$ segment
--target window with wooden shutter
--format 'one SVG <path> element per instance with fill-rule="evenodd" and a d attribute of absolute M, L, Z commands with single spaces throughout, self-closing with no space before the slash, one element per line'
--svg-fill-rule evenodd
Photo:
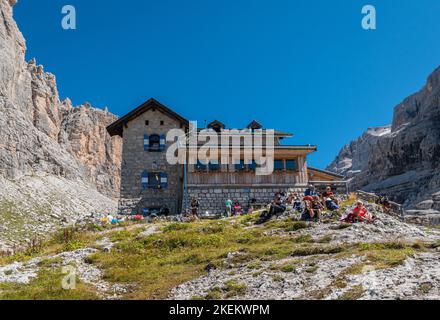
<path fill-rule="evenodd" d="M 197 161 L 197 165 L 196 163 L 195 167 L 197 171 L 201 171 L 205 172 L 207 168 L 207 166 L 204 161 L 198 160 Z"/>
<path fill-rule="evenodd" d="M 284 170 L 284 161 L 282 160 L 274 160 L 274 170 L 279 171 Z"/>
<path fill-rule="evenodd" d="M 244 160 L 240 160 L 240 163 L 235 164 L 235 170 L 237 171 L 241 171 L 245 170 L 245 165 Z"/>
<path fill-rule="evenodd" d="M 149 137 L 149 151 L 152 152 L 158 152 L 162 151 L 161 148 L 161 136 L 157 135 L 158 134 L 154 134 Z"/>
<path fill-rule="evenodd" d="M 248 170 L 253 171 L 255 171 L 257 167 L 257 164 L 255 160 L 252 160 L 252 162 L 248 164 Z"/>
<path fill-rule="evenodd" d="M 220 166 L 218 160 L 211 160 L 209 163 L 208 168 L 209 166 L 209 171 L 218 171 L 220 170 Z"/>
<path fill-rule="evenodd" d="M 149 188 L 152 189 L 160 189 L 161 187 L 161 173 L 155 172 L 150 172 L 149 175 Z"/>

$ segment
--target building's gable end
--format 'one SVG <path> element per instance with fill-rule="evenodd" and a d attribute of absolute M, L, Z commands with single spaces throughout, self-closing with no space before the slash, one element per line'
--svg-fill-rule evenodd
<path fill-rule="evenodd" d="M 189 121 L 178 114 L 166 106 L 156 100 L 152 98 L 143 104 L 108 126 L 107 129 L 108 133 L 112 136 L 118 135 L 122 137 L 123 135 L 124 127 L 128 126 L 129 122 L 141 116 L 146 112 L 150 110 L 158 111 L 171 118 L 175 120 L 179 123 L 181 128 L 185 128 L 189 126 Z"/>

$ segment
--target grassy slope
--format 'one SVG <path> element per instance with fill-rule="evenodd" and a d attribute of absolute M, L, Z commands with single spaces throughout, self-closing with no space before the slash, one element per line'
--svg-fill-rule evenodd
<path fill-rule="evenodd" d="M 341 257 L 354 255 L 366 256 L 369 264 L 379 268 L 389 268 L 400 264 L 409 256 L 418 251 L 428 250 L 426 244 L 385 243 L 371 244 L 333 245 L 330 238 L 313 239 L 309 236 L 302 236 L 297 233 L 299 229 L 318 227 L 315 225 L 291 220 L 270 222 L 263 226 L 255 227 L 253 222 L 258 218 L 256 214 L 220 221 L 203 221 L 188 223 L 159 223 L 160 232 L 144 237 L 138 235 L 144 229 L 127 227 L 123 230 L 109 230 L 105 235 L 99 230 L 61 232 L 50 241 L 42 246 L 11 258 L 0 260 L 0 265 L 17 260 L 26 260 L 38 255 L 47 255 L 93 246 L 97 240 L 108 237 L 117 244 L 110 253 L 101 251 L 89 257 L 87 262 L 94 264 L 104 271 L 104 279 L 110 283 L 132 284 L 123 299 L 162 299 L 167 297 L 170 289 L 184 282 L 206 274 L 205 267 L 210 264 L 220 268 L 224 267 L 223 262 L 230 252 L 240 252 L 229 261 L 236 264 L 248 264 L 248 267 L 257 269 L 261 261 L 275 261 L 291 256 L 297 257 L 297 262 L 304 258 L 320 254 L 319 259 L 326 259 L 322 255 Z M 66 291 L 60 288 L 60 274 L 59 265 L 43 261 L 38 278 L 27 285 L 0 284 L 0 299 L 97 299 L 97 293 L 91 285 L 80 284 L 76 290 Z M 229 283 L 227 287 L 215 290 L 203 298 L 233 297 L 246 289 L 244 284 Z M 288 272 L 294 270 L 294 265 L 274 265 L 273 267 Z M 364 265 L 360 264 L 347 271 L 347 275 L 361 272 Z M 346 298 L 356 298 L 363 292 L 361 287 L 353 292 L 349 292 Z M 335 280 L 334 286 L 344 286 L 344 275 Z M 325 291 L 315 293 L 315 299 L 325 296 Z M 309 273 L 313 273 L 317 266 L 311 265 Z M 277 228 L 282 232 L 272 233 Z"/>

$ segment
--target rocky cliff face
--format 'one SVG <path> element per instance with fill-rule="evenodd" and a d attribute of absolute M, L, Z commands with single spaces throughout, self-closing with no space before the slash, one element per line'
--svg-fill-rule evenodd
<path fill-rule="evenodd" d="M 390 127 L 370 129 L 359 139 L 344 147 L 328 169 L 345 175 L 351 179 L 352 187 L 386 194 L 396 201 L 405 204 L 412 214 L 440 214 L 440 149 L 440 67 L 429 76 L 425 86 L 418 92 L 408 97 L 401 103 L 395 107 L 393 122 Z"/>
<path fill-rule="evenodd" d="M 384 127 L 380 127 L 370 128 L 360 137 L 358 139 L 343 147 L 336 158 L 327 168 L 329 170 L 344 175 L 346 178 L 350 179 L 367 169 L 370 157 L 370 149 L 374 148 L 378 140 L 391 133 L 391 126 L 386 126 Z"/>
<path fill-rule="evenodd" d="M 117 118 L 107 111 L 93 108 L 88 104 L 74 107 L 69 99 L 60 102 L 55 76 L 45 72 L 43 67 L 36 64 L 36 60 L 25 61 L 26 43 L 13 18 L 13 5 L 17 2 L 12 0 L 0 0 L 0 183 L 3 187 L 0 191 L 0 208 L 5 202 L 12 203 L 20 202 L 21 211 L 16 208 L 18 213 L 34 208 L 43 204 L 47 211 L 58 216 L 65 214 L 72 216 L 90 214 L 94 212 L 115 210 L 119 189 L 121 150 L 121 142 L 119 138 L 111 138 L 104 128 Z M 3 208 L 0 217 L 0 221 L 7 210 Z M 43 198 L 32 197 L 39 192 Z M 54 196 L 53 190 L 59 192 L 59 197 Z M 90 191 L 77 193 L 82 188 Z M 33 186 L 40 190 L 28 190 Z"/>

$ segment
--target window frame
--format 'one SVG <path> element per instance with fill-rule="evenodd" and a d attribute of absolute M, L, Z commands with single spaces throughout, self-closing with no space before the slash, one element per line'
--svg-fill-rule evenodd
<path fill-rule="evenodd" d="M 198 159 L 197 158 L 197 162 L 198 163 L 194 164 L 194 169 L 198 172 L 206 172 L 208 167 L 208 165 L 203 163 Z"/>
<path fill-rule="evenodd" d="M 284 171 L 285 169 L 285 164 L 283 159 L 275 159 L 274 162 L 274 171 Z M 279 164 L 279 162 L 281 163 L 281 167 L 278 167 L 277 169 L 277 161 Z"/>
<path fill-rule="evenodd" d="M 148 189 L 161 189 L 161 172 L 148 172 Z M 153 181 L 152 176 L 156 177 L 155 178 L 156 184 L 153 185 L 152 182 Z"/>
<path fill-rule="evenodd" d="M 242 172 L 246 170 L 246 165 L 244 161 L 245 160 L 240 160 L 240 162 L 239 163 L 235 163 L 234 166 L 235 171 L 240 172 Z"/>
<path fill-rule="evenodd" d="M 289 160 L 285 160 L 285 169 L 288 171 L 297 171 L 298 169 L 297 160 L 293 159 L 287 159 Z M 289 168 L 288 163 L 290 163 L 293 162 L 293 168 Z"/>

